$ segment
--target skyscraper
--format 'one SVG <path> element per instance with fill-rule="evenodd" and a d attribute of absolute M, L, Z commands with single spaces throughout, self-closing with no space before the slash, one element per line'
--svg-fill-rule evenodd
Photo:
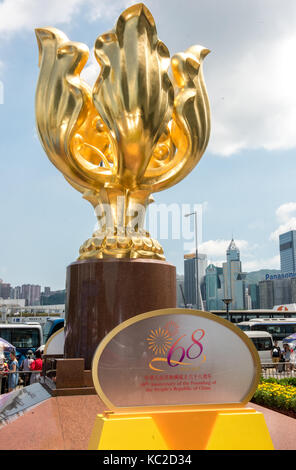
<path fill-rule="evenodd" d="M 231 309 L 245 309 L 245 298 L 246 280 L 245 282 L 246 275 L 242 271 L 242 267 L 240 259 L 240 252 L 232 238 L 230 243 L 226 252 L 226 261 L 223 265 L 224 287 L 224 297 L 232 299 L 231 305 Z"/>
<path fill-rule="evenodd" d="M 38 305 L 40 304 L 41 286 L 37 285 L 32 285 L 28 284 L 26 285 L 22 285 L 21 290 L 22 298 L 26 299 L 26 305 Z"/>
<path fill-rule="evenodd" d="M 280 260 L 282 273 L 295 272 L 296 270 L 296 230 L 291 230 L 280 235 L 279 238 Z"/>
<path fill-rule="evenodd" d="M 260 309 L 270 309 L 277 305 L 295 303 L 295 296 L 296 292 L 295 287 L 295 278 L 291 278 L 287 277 L 287 278 L 259 281 Z"/>
<path fill-rule="evenodd" d="M 248 285 L 248 294 L 250 298 L 251 302 L 251 309 L 258 309 L 260 308 L 259 293 L 259 285 L 254 283 L 252 283 Z"/>
<path fill-rule="evenodd" d="M 180 308 L 184 308 L 186 303 L 184 300 L 185 295 L 184 294 L 184 275 L 182 274 L 176 274 L 176 281 L 177 307 Z"/>
<path fill-rule="evenodd" d="M 224 286 L 223 269 L 212 264 L 207 267 L 206 272 L 205 282 L 206 288 L 206 307 L 208 311 L 215 310 L 224 310 L 225 306 L 222 299 L 224 298 Z"/>
<path fill-rule="evenodd" d="M 203 307 L 200 304 L 200 298 L 198 302 L 196 300 L 196 254 L 188 254 L 184 256 L 184 291 L 186 303 L 198 308 L 199 309 Z M 205 278 L 207 263 L 207 256 L 204 254 L 198 254 L 198 269 L 199 291 L 199 295 L 204 301 L 205 297 L 204 282 Z"/>
<path fill-rule="evenodd" d="M 10 298 L 11 290 L 11 285 L 8 283 L 4 283 L 1 278 L 0 281 L 0 298 L 4 299 L 8 299 Z"/>

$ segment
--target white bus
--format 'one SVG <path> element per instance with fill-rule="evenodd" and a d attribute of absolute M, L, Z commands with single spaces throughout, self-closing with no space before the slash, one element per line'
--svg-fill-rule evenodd
<path fill-rule="evenodd" d="M 38 348 L 43 344 L 43 338 L 42 329 L 41 325 L 37 322 L 29 322 L 31 323 L 11 324 L 0 324 L 0 337 L 4 339 L 14 346 L 18 354 L 25 356 L 28 350 L 34 351 Z"/>
<path fill-rule="evenodd" d="M 272 335 L 274 341 L 282 342 L 284 338 L 296 332 L 296 319 L 288 318 L 258 318 L 238 323 L 235 325 L 243 331 L 265 331 Z"/>
<path fill-rule="evenodd" d="M 272 335 L 265 331 L 245 331 L 245 334 L 251 339 L 255 346 L 257 350 L 260 360 L 261 364 L 267 364 L 272 363 L 272 358 L 273 340 Z"/>

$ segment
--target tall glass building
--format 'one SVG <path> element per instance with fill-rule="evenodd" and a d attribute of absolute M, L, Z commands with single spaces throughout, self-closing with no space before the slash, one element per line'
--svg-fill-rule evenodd
<path fill-rule="evenodd" d="M 224 287 L 224 292 L 225 298 L 232 298 L 231 309 L 245 309 L 245 290 L 246 288 L 245 273 L 242 272 L 242 265 L 240 259 L 240 252 L 235 243 L 233 238 L 230 243 L 226 252 L 226 261 L 223 265 Z"/>
<path fill-rule="evenodd" d="M 246 274 L 242 272 L 242 265 L 240 259 L 240 252 L 232 238 L 226 252 L 226 262 L 222 263 L 222 268 L 217 267 L 212 264 L 209 265 L 206 271 L 206 301 L 208 310 L 221 310 L 226 308 L 222 298 L 232 299 L 230 306 L 231 310 L 238 309 L 243 309 L 247 308 L 249 300 L 249 295 L 246 291 L 247 287 Z"/>
<path fill-rule="evenodd" d="M 224 296 L 224 286 L 223 269 L 212 264 L 210 264 L 206 270 L 206 277 L 205 281 L 206 287 L 206 306 L 208 311 L 215 310 L 223 310 L 225 307 L 223 300 Z"/>
<path fill-rule="evenodd" d="M 203 254 L 198 254 L 198 270 L 199 292 L 199 300 L 196 299 L 196 259 L 196 254 L 188 254 L 184 256 L 184 289 L 186 304 L 191 305 L 199 309 L 203 308 L 201 304 L 205 298 L 205 292 L 204 283 L 206 271 L 207 263 L 207 256 Z"/>
<path fill-rule="evenodd" d="M 291 230 L 291 231 L 284 233 L 279 236 L 279 244 L 280 254 L 281 272 L 283 273 L 296 272 L 296 230 Z"/>

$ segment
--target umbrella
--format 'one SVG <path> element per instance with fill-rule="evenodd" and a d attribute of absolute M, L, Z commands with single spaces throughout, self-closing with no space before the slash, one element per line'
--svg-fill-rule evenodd
<path fill-rule="evenodd" d="M 41 354 L 43 354 L 45 346 L 46 345 L 42 345 L 35 351 L 40 351 Z"/>
<path fill-rule="evenodd" d="M 286 343 L 290 343 L 288 342 L 295 341 L 296 339 L 296 333 L 294 333 L 290 335 L 282 340 L 283 344 Z"/>
<path fill-rule="evenodd" d="M 16 348 L 7 341 L 4 339 L 0 337 L 0 350 L 1 350 L 5 352 L 10 352 L 15 351 Z"/>

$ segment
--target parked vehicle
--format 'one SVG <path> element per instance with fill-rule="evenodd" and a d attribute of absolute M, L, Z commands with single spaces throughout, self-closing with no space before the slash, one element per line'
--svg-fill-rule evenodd
<path fill-rule="evenodd" d="M 262 318 L 258 319 L 254 319 L 247 321 L 238 323 L 235 325 L 245 332 L 248 331 L 265 331 L 271 334 L 274 341 L 278 341 L 281 345 L 284 338 L 296 332 L 296 319 L 288 318 Z"/>
<path fill-rule="evenodd" d="M 0 324 L 0 337 L 4 339 L 13 345 L 16 349 L 17 358 L 20 366 L 28 351 L 29 350 L 36 351 L 40 347 L 43 342 L 43 338 L 42 329 L 40 324 L 31 322 L 32 323 L 12 324 Z"/>
<path fill-rule="evenodd" d="M 43 331 L 43 344 L 45 345 L 49 338 L 56 332 L 60 329 L 64 327 L 64 319 L 62 318 L 58 318 L 52 317 L 54 318 L 48 318 L 47 321 L 44 326 Z"/>
<path fill-rule="evenodd" d="M 272 363 L 272 352 L 274 344 L 273 342 L 273 338 L 271 334 L 264 331 L 244 331 L 245 334 L 251 339 L 255 346 L 258 352 L 260 359 L 261 364 L 268 364 Z"/>

